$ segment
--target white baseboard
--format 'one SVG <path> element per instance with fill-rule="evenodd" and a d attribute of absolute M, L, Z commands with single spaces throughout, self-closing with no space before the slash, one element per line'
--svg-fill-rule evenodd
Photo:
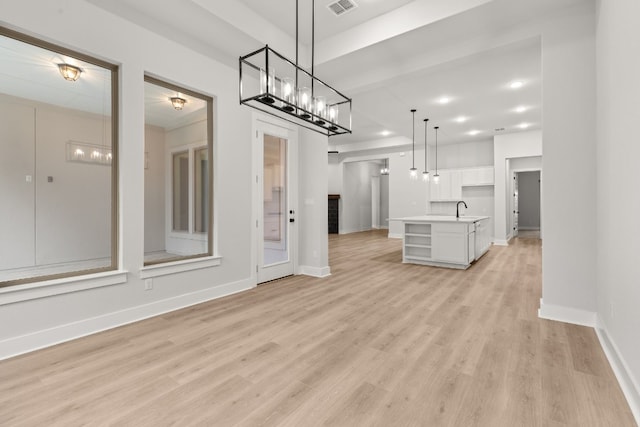
<path fill-rule="evenodd" d="M 400 233 L 389 233 L 388 236 L 388 238 L 402 239 L 403 237 L 404 236 Z"/>
<path fill-rule="evenodd" d="M 518 230 L 527 231 L 540 231 L 540 227 L 519 227 Z"/>
<path fill-rule="evenodd" d="M 240 292 L 255 287 L 255 281 L 250 278 L 243 280 L 210 288 L 203 290 L 166 299 L 87 319 L 24 335 L 10 338 L 0 342 L 0 360 L 5 359 L 103 331 L 201 303 L 214 299 Z"/>
<path fill-rule="evenodd" d="M 632 374 L 625 360 L 621 355 L 617 346 L 608 333 L 605 324 L 598 318 L 598 325 L 595 329 L 601 345 L 606 356 L 611 366 L 629 405 L 637 424 L 640 425 L 640 383 Z"/>
<path fill-rule="evenodd" d="M 327 277 L 331 275 L 330 268 L 329 266 L 321 267 L 317 267 L 300 265 L 298 268 L 298 274 L 300 274 L 314 277 L 321 278 Z"/>
<path fill-rule="evenodd" d="M 569 307 L 554 305 L 544 304 L 542 297 L 540 300 L 540 307 L 538 311 L 538 317 L 545 319 L 558 321 L 596 328 L 597 316 L 595 312 L 577 309 Z"/>
<path fill-rule="evenodd" d="M 507 240 L 495 239 L 494 240 L 493 244 L 499 246 L 508 246 L 508 242 Z"/>

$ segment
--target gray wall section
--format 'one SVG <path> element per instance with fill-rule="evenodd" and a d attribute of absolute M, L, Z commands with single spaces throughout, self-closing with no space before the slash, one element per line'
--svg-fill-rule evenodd
<path fill-rule="evenodd" d="M 144 192 L 145 196 L 144 211 L 144 253 L 161 251 L 165 251 L 165 166 L 166 162 L 165 143 L 165 132 L 162 128 L 149 125 L 145 125 L 145 168 L 144 175 L 145 185 Z"/>
<path fill-rule="evenodd" d="M 540 229 L 540 171 L 518 172 L 518 202 L 519 208 L 518 227 L 522 230 L 536 230 Z"/>
<path fill-rule="evenodd" d="M 66 161 L 66 148 L 69 141 L 110 146 L 110 120 L 95 115 L 3 96 L 0 100 L 1 192 L 4 201 L 0 214 L 3 236 L 0 252 L 0 269 L 14 268 L 110 257 L 111 233 L 111 166 Z M 32 182 L 26 182 L 29 175 Z"/>
<path fill-rule="evenodd" d="M 380 178 L 380 226 L 383 228 L 387 228 L 389 225 L 388 217 L 389 219 L 389 175 L 381 175 Z"/>
<path fill-rule="evenodd" d="M 2 200 L 0 207 L 0 270 L 33 266 L 35 262 L 35 230 L 34 226 L 35 182 L 27 182 L 27 175 L 32 177 L 35 173 L 35 109 L 29 106 L 17 104 L 0 97 L 0 193 Z"/>

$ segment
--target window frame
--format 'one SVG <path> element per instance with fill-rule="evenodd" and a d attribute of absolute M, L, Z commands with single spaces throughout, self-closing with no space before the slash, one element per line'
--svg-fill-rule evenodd
<path fill-rule="evenodd" d="M 112 152 L 111 175 L 111 262 L 109 266 L 75 271 L 23 278 L 14 280 L 0 281 L 0 289 L 13 286 L 78 277 L 114 271 L 119 268 L 119 151 L 119 126 L 120 122 L 119 109 L 119 66 L 75 50 L 64 47 L 8 28 L 0 25 L 0 37 L 5 37 L 59 54 L 77 59 L 100 67 L 111 72 L 111 146 Z"/>
<path fill-rule="evenodd" d="M 192 233 L 191 224 L 187 232 L 173 230 L 173 209 L 171 209 L 171 230 L 165 231 L 170 234 L 191 234 L 195 236 L 207 236 L 207 253 L 179 256 L 153 261 L 143 261 L 143 269 L 169 267 L 187 262 L 215 259 L 213 264 L 218 266 L 219 260 L 214 255 L 214 173 L 215 169 L 214 162 L 213 106 L 214 97 L 169 82 L 145 73 L 144 82 L 149 83 L 194 97 L 206 102 L 206 139 L 203 144 L 190 144 L 176 148 L 176 152 L 186 150 L 189 154 L 189 164 L 192 164 L 193 152 L 200 147 L 208 149 L 207 158 L 209 164 L 208 183 L 209 193 L 208 202 L 207 232 Z M 167 173 L 170 177 L 171 187 L 170 196 L 173 200 L 173 165 Z M 193 176 L 189 175 L 189 189 L 194 187 Z M 171 159 L 173 150 L 169 150 L 166 155 Z M 189 209 L 191 209 L 192 190 L 189 195 L 190 205 Z M 189 224 L 195 223 L 190 215 Z M 173 162 L 168 162 L 171 166 Z"/>

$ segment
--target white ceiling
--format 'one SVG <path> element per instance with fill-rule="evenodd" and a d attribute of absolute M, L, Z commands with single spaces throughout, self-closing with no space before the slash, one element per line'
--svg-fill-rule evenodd
<path fill-rule="evenodd" d="M 7 37 L 0 37 L 0 93 L 16 97 L 58 106 L 107 116 L 111 116 L 111 72 L 107 69 L 15 40 Z M 65 63 L 81 68 L 82 72 L 80 78 L 76 81 L 68 81 L 63 78 L 58 69 L 59 63 Z"/>
<path fill-rule="evenodd" d="M 340 17 L 332 16 L 325 6 L 332 0 L 316 0 L 316 75 L 353 99 L 353 134 L 334 137 L 329 140 L 333 147 L 358 146 L 371 142 L 377 147 L 411 138 L 411 108 L 416 108 L 416 140 L 423 141 L 423 119 L 428 116 L 430 125 L 440 125 L 439 143 L 485 140 L 494 136 L 496 128 L 505 128 L 504 132 L 522 131 L 516 125 L 528 123 L 528 130 L 541 128 L 541 40 L 538 33 L 528 30 L 530 22 L 576 7 L 589 4 L 589 0 L 356 0 L 358 8 Z M 295 0 L 85 0 L 99 7 L 236 68 L 237 58 L 267 44 L 293 59 L 295 48 Z M 301 61 L 308 65 L 309 53 L 309 22 L 304 23 L 312 0 L 300 0 L 301 32 Z M 174 109 L 160 109 L 169 94 L 160 93 L 154 103 L 148 98 L 149 116 L 158 116 L 156 123 L 169 123 L 176 117 Z M 51 68 L 53 58 L 34 57 L 32 63 Z M 514 80 L 521 80 L 526 84 L 520 90 L 510 90 L 507 85 Z M 444 94 L 452 99 L 448 105 L 440 105 L 435 101 Z M 525 113 L 514 113 L 516 106 L 528 107 Z M 457 116 L 468 117 L 465 123 L 454 122 Z M 59 92 L 50 99 L 66 99 Z M 22 70 L 12 72 L 16 82 Z M 57 80 L 54 84 L 67 83 L 56 74 Z M 75 85 L 84 85 L 84 75 Z M 386 138 L 380 134 L 383 130 L 390 132 Z M 182 115 L 188 116 L 189 102 Z M 471 130 L 481 131 L 476 135 L 468 135 Z M 3 92 L 10 93 L 10 88 L 0 88 Z M 49 80 L 36 78 L 39 84 Z M 2 74 L 8 73 L 3 65 Z"/>
<path fill-rule="evenodd" d="M 336 0 L 316 0 L 315 21 L 315 41 L 319 42 L 335 35 L 341 33 L 410 3 L 415 0 L 352 0 L 357 7 L 337 17 L 327 6 Z M 292 37 L 295 37 L 295 14 L 296 0 L 238 0 L 274 25 L 279 27 Z M 306 45 L 311 44 L 311 29 L 312 9 L 310 0 L 299 0 L 299 40 Z"/>
<path fill-rule="evenodd" d="M 173 129 L 187 125 L 206 118 L 206 103 L 204 100 L 151 83 L 145 81 L 145 123 L 151 125 L 161 127 L 165 129 Z M 176 96 L 186 100 L 182 110 L 176 110 L 171 103 L 170 98 Z"/>

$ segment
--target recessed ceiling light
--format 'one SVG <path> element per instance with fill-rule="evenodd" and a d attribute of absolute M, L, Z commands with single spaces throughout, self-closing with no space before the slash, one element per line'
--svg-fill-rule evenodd
<path fill-rule="evenodd" d="M 524 83 L 522 81 L 518 80 L 517 81 L 513 81 L 510 85 L 510 88 L 513 89 L 518 89 L 522 87 L 523 87 Z"/>
<path fill-rule="evenodd" d="M 384 130 L 380 132 L 380 135 L 385 137 L 390 135 L 392 133 L 388 130 Z"/>
<path fill-rule="evenodd" d="M 527 129 L 530 125 L 531 124 L 525 123 L 521 123 L 521 124 L 517 126 L 521 129 Z"/>
<path fill-rule="evenodd" d="M 468 132 L 468 135 L 473 136 L 477 135 L 482 132 L 479 130 L 472 130 Z"/>
<path fill-rule="evenodd" d="M 522 113 L 526 111 L 527 109 L 527 107 L 523 106 L 517 106 L 519 107 L 515 108 L 515 112 L 520 113 Z"/>
<path fill-rule="evenodd" d="M 455 119 L 455 122 L 459 123 L 463 123 L 467 121 L 468 119 L 468 118 L 464 116 L 460 116 Z"/>
<path fill-rule="evenodd" d="M 438 99 L 438 103 L 443 104 L 447 104 L 452 100 L 449 97 L 445 96 L 442 97 Z"/>

